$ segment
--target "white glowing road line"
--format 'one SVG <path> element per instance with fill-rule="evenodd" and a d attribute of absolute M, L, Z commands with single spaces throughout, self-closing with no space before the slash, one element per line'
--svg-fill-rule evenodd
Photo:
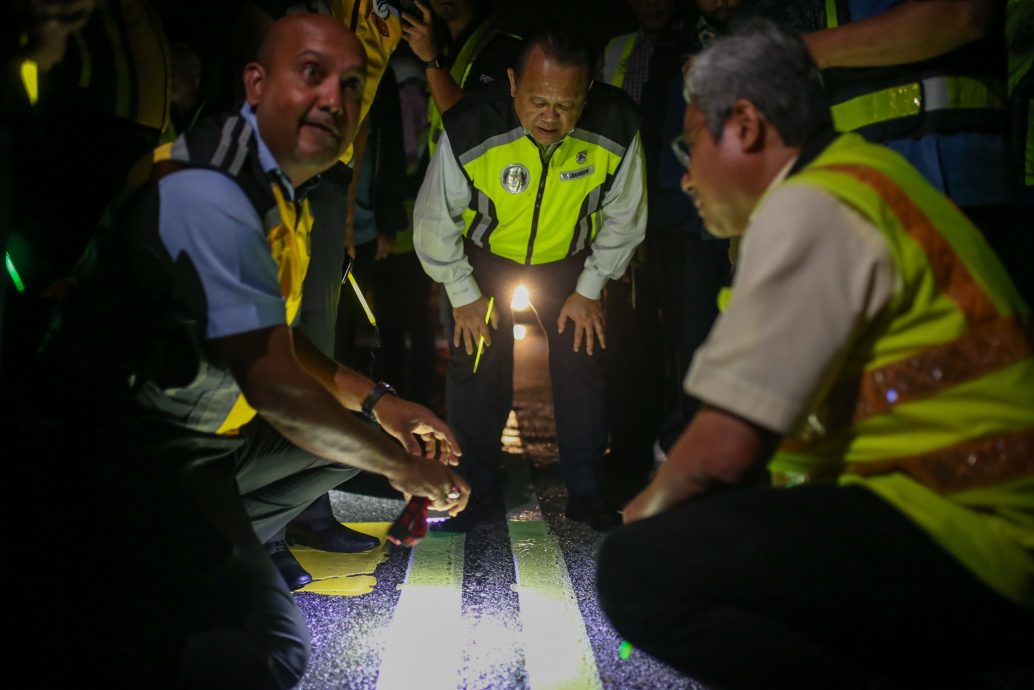
<path fill-rule="evenodd" d="M 415 688 L 444 689 L 458 687 L 465 629 L 461 619 L 464 534 L 430 531 L 425 539 L 412 548 L 407 575 L 388 633 L 377 683 L 377 690 L 411 690 Z"/>
<path fill-rule="evenodd" d="M 532 486 L 526 460 L 513 454 L 506 454 L 504 462 L 508 477 L 506 494 L 507 522 L 514 559 L 517 582 L 515 588 L 518 595 L 526 669 L 531 690 L 594 690 L 602 688 L 595 658 L 561 549 L 542 517 L 540 506 Z M 512 412 L 503 436 L 519 437 L 516 418 Z"/>

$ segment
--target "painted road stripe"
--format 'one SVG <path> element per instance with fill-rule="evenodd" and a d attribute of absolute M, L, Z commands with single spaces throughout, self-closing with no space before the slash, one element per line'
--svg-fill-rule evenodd
<path fill-rule="evenodd" d="M 516 571 L 516 589 L 520 606 L 521 637 L 524 647 L 526 669 L 531 690 L 591 690 L 602 689 L 594 655 L 562 552 L 555 537 L 549 532 L 532 485 L 526 459 L 516 453 L 506 454 L 505 465 L 508 477 L 506 496 L 507 522 Z M 517 420 L 512 411 L 504 435 L 504 447 L 520 446 Z"/>
<path fill-rule="evenodd" d="M 431 531 L 418 545 L 412 547 L 406 579 L 388 631 L 377 686 L 377 690 L 400 690 L 456 688 L 459 684 L 464 635 L 464 628 L 461 618 L 464 534 Z"/>

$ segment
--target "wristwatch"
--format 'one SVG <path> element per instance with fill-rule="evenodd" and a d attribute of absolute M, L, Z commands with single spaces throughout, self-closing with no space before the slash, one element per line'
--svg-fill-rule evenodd
<path fill-rule="evenodd" d="M 397 391 L 388 383 L 382 381 L 377 383 L 372 390 L 366 397 L 362 403 L 361 408 L 362 414 L 371 421 L 376 422 L 376 418 L 374 414 L 373 409 L 377 403 L 386 393 L 398 397 Z"/>
<path fill-rule="evenodd" d="M 439 57 L 436 57 L 430 61 L 425 62 L 425 69 L 445 69 L 445 67 L 440 61 Z"/>

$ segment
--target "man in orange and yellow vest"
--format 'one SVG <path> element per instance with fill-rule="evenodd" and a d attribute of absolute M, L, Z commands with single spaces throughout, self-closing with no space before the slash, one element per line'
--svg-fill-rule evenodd
<path fill-rule="evenodd" d="M 601 550 L 598 585 L 602 607 L 628 641 L 711 686 L 726 688 L 946 687 L 988 670 L 1029 663 L 1029 637 L 1034 613 L 1034 376 L 1029 309 L 973 223 L 899 154 L 854 135 L 835 133 L 816 67 L 799 36 L 757 19 L 698 55 L 687 77 L 685 132 L 674 144 L 688 170 L 682 180 L 712 234 L 743 237 L 739 262 L 728 306 L 695 358 L 684 387 L 705 403 L 646 489 L 624 509 L 625 526 L 608 537 Z"/>

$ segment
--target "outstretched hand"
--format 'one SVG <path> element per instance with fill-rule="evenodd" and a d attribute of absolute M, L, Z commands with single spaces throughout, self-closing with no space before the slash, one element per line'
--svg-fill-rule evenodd
<path fill-rule="evenodd" d="M 558 332 L 563 334 L 568 318 L 572 321 L 575 329 L 574 336 L 573 351 L 578 352 L 584 339 L 587 354 L 591 356 L 594 351 L 595 338 L 599 339 L 600 348 L 606 349 L 605 330 L 605 316 L 601 300 L 593 300 L 583 296 L 577 292 L 573 292 L 565 302 L 559 314 L 557 322 Z"/>
<path fill-rule="evenodd" d="M 405 495 L 408 501 L 410 496 L 423 496 L 429 499 L 433 509 L 447 512 L 454 517 L 464 510 L 469 500 L 471 490 L 469 484 L 461 477 L 448 468 L 421 458 L 409 455 L 406 461 L 395 471 L 386 475 L 390 484 Z"/>
<path fill-rule="evenodd" d="M 393 395 L 384 395 L 373 408 L 374 416 L 382 428 L 401 443 L 408 453 L 436 459 L 444 465 L 458 465 L 458 458 L 462 453 L 458 441 L 450 427 L 429 409 L 416 403 L 402 399 Z M 423 449 L 419 441 L 423 442 Z"/>

